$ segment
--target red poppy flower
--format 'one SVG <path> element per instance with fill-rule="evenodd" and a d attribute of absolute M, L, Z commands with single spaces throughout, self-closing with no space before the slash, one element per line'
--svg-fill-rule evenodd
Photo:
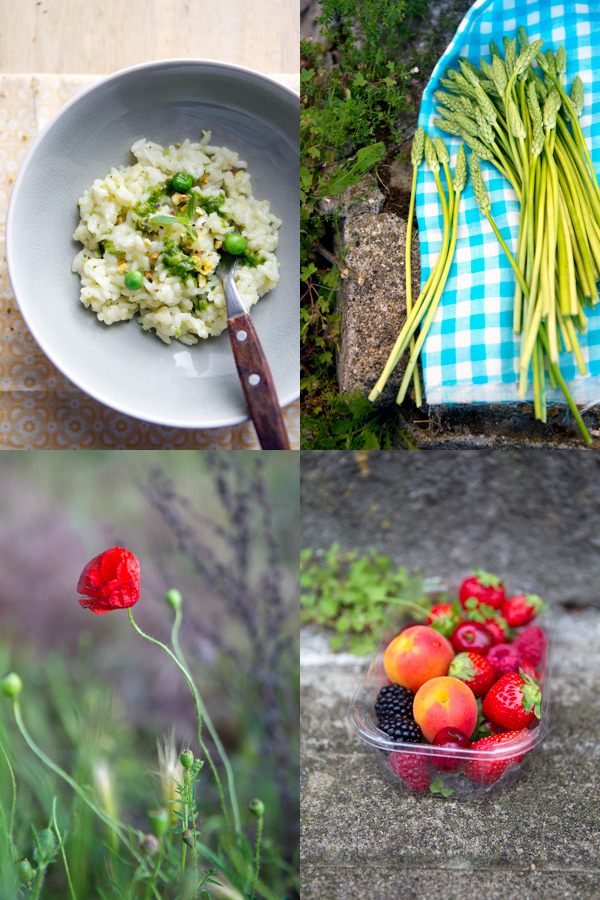
<path fill-rule="evenodd" d="M 131 607 L 138 601 L 140 593 L 140 566 L 136 557 L 126 549 L 115 547 L 102 553 L 89 562 L 82 571 L 77 586 L 78 592 L 83 595 L 79 601 L 82 607 L 87 608 L 98 615 L 102 615 L 112 610 Z"/>

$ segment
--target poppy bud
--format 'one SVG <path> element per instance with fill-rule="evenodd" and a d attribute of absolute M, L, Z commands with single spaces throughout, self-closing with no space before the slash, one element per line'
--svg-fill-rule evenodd
<path fill-rule="evenodd" d="M 30 862 L 27 858 L 23 858 L 16 863 L 18 876 L 20 883 L 25 884 L 31 883 L 34 877 L 34 871 Z"/>
<path fill-rule="evenodd" d="M 141 848 L 146 854 L 150 856 L 154 855 L 157 851 L 159 847 L 159 842 L 157 837 L 153 834 L 146 834 L 141 844 Z"/>
<path fill-rule="evenodd" d="M 12 672 L 1 678 L 0 686 L 5 696 L 13 698 L 18 696 L 22 689 L 22 682 L 19 676 L 16 673 Z"/>
<path fill-rule="evenodd" d="M 190 829 L 187 829 L 182 832 L 182 838 L 185 844 L 190 847 L 194 847 L 194 842 L 193 835 Z"/>
<path fill-rule="evenodd" d="M 185 769 L 189 769 L 193 766 L 194 760 L 194 755 L 191 749 L 186 749 L 181 752 L 180 757 L 180 761 L 182 765 Z"/>
<path fill-rule="evenodd" d="M 165 602 L 171 607 L 175 610 L 180 609 L 182 604 L 182 596 L 180 592 L 176 589 L 168 589 L 165 594 Z"/>
<path fill-rule="evenodd" d="M 170 821 L 169 812 L 164 808 L 159 808 L 161 809 L 152 810 L 147 813 L 150 826 L 154 835 L 161 838 L 168 830 Z"/>
<path fill-rule="evenodd" d="M 260 799 L 256 798 L 249 802 L 248 808 L 250 812 L 259 817 L 264 815 L 264 803 Z"/>

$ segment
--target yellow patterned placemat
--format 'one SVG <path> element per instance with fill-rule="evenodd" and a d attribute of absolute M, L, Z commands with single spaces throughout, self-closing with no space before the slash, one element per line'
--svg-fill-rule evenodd
<path fill-rule="evenodd" d="M 260 449 L 253 426 L 250 422 L 227 428 L 200 430 L 179 429 L 146 423 L 117 412 L 92 399 L 69 382 L 44 355 L 31 336 L 19 312 L 8 277 L 5 255 L 5 225 L 11 186 L 32 141 L 40 130 L 62 105 L 81 89 L 98 79 L 92 76 L 40 75 L 0 75 L 0 449 Z M 284 414 L 292 449 L 299 449 L 300 405 L 296 402 L 285 408 Z M 275 78 L 295 90 L 299 90 L 299 76 L 281 75 Z"/>

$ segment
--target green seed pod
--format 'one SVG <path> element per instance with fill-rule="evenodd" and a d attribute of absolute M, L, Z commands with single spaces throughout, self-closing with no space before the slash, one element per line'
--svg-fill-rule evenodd
<path fill-rule="evenodd" d="M 544 104 L 543 113 L 543 121 L 544 127 L 548 130 L 553 130 L 556 126 L 557 114 L 561 104 L 561 100 L 557 91 L 551 91 L 548 96 Z"/>
<path fill-rule="evenodd" d="M 489 196 L 483 179 L 477 155 L 472 152 L 470 160 L 470 168 L 471 180 L 476 201 L 482 213 L 490 209 L 490 204 Z"/>
<path fill-rule="evenodd" d="M 176 589 L 168 589 L 165 594 L 165 602 L 171 607 L 176 610 L 181 608 L 182 602 L 182 596 L 180 592 Z"/>
<path fill-rule="evenodd" d="M 497 113 L 493 103 L 491 101 L 481 86 L 479 84 L 476 89 L 477 103 L 484 117 L 491 127 L 494 127 L 497 120 Z"/>
<path fill-rule="evenodd" d="M 501 54 L 499 49 L 493 39 L 490 39 L 489 45 L 490 55 L 494 58 L 501 58 Z"/>
<path fill-rule="evenodd" d="M 555 55 L 549 48 L 545 54 L 547 65 L 548 72 L 552 74 L 556 79 L 557 73 L 557 65 Z"/>
<path fill-rule="evenodd" d="M 480 74 L 476 68 L 476 67 L 465 58 L 461 57 L 459 63 L 463 76 L 474 86 L 479 83 Z"/>
<path fill-rule="evenodd" d="M 143 839 L 141 843 L 141 848 L 144 853 L 149 856 L 155 855 L 159 848 L 159 842 L 157 837 L 153 834 L 146 834 Z"/>
<path fill-rule="evenodd" d="M 576 114 L 579 117 L 582 113 L 584 105 L 584 88 L 583 83 L 579 75 L 576 75 L 573 81 L 571 92 L 571 98 L 570 98 Z"/>
<path fill-rule="evenodd" d="M 439 136 L 434 136 L 434 145 L 438 159 L 441 164 L 448 164 L 449 160 L 449 153 L 443 141 Z"/>
<path fill-rule="evenodd" d="M 422 125 L 420 125 L 414 136 L 411 149 L 411 160 L 414 167 L 419 167 L 423 159 L 424 145 L 424 130 Z"/>
<path fill-rule="evenodd" d="M 522 120 L 517 106 L 513 99 L 509 95 L 507 109 L 507 121 L 510 132 L 516 139 L 526 139 L 526 130 Z"/>
<path fill-rule="evenodd" d="M 12 672 L 2 678 L 0 682 L 0 686 L 5 696 L 13 698 L 17 697 L 20 693 L 22 689 L 22 682 L 19 676 L 16 673 Z"/>
<path fill-rule="evenodd" d="M 538 102 L 536 87 L 534 82 L 529 82 L 527 86 L 527 100 L 532 126 L 532 135 L 531 150 L 534 157 L 539 156 L 544 146 L 544 138 L 542 114 Z"/>
<path fill-rule="evenodd" d="M 506 68 L 504 63 L 500 57 L 495 55 L 493 58 L 493 80 L 497 90 L 503 96 L 507 86 L 508 81 Z"/>
<path fill-rule="evenodd" d="M 484 143 L 490 145 L 494 145 L 495 138 L 493 129 L 482 112 L 480 108 L 477 108 L 476 113 L 476 119 L 479 130 L 479 134 Z"/>
<path fill-rule="evenodd" d="M 538 52 L 543 44 L 543 40 L 536 40 L 528 47 L 523 50 L 516 61 L 515 70 L 520 78 L 523 76 L 532 64 Z"/>
<path fill-rule="evenodd" d="M 493 81 L 493 68 L 491 64 L 486 60 L 482 57 L 479 57 L 480 66 L 483 73 L 488 80 Z"/>
<path fill-rule="evenodd" d="M 462 134 L 460 127 L 454 123 L 454 122 L 436 118 L 434 121 L 434 125 L 440 130 L 455 136 L 461 136 Z"/>
<path fill-rule="evenodd" d="M 265 810 L 264 803 L 260 799 L 256 798 L 249 802 L 248 807 L 250 812 L 258 817 L 263 816 Z"/>
<path fill-rule="evenodd" d="M 479 158 L 487 161 L 494 162 L 494 157 L 491 151 L 482 142 L 468 134 L 463 133 L 463 139 L 467 145 Z"/>
<path fill-rule="evenodd" d="M 516 46 L 516 39 L 509 40 L 506 36 L 503 39 L 505 51 L 505 65 L 508 76 L 510 78 L 514 71 L 517 59 Z"/>
<path fill-rule="evenodd" d="M 424 140 L 424 153 L 427 164 L 433 173 L 437 173 L 439 170 L 439 162 L 433 143 L 429 134 L 425 133 Z"/>
<path fill-rule="evenodd" d="M 194 755 L 191 749 L 186 749 L 181 751 L 180 757 L 180 761 L 182 765 L 185 769 L 189 769 L 193 766 L 194 760 Z"/>
<path fill-rule="evenodd" d="M 478 137 L 478 128 L 477 123 L 465 115 L 457 113 L 453 116 L 453 120 L 459 125 L 464 132 L 473 136 L 474 137 Z"/>
<path fill-rule="evenodd" d="M 454 190 L 458 193 L 462 192 L 466 184 L 467 176 L 466 153 L 465 155 L 464 144 L 461 144 L 457 156 L 453 181 Z"/>
<path fill-rule="evenodd" d="M 43 829 L 37 836 L 34 851 L 33 850 L 34 859 L 41 865 L 45 865 L 51 861 L 55 853 L 57 846 L 57 842 L 54 833 L 51 829 Z"/>
<path fill-rule="evenodd" d="M 16 863 L 17 872 L 17 876 L 21 884 L 30 884 L 33 880 L 35 872 L 30 862 L 27 858 L 23 858 Z"/>
<path fill-rule="evenodd" d="M 567 64 L 567 56 L 566 51 L 563 45 L 560 45 L 556 54 L 556 66 L 558 75 L 562 75 L 566 72 Z"/>
<path fill-rule="evenodd" d="M 152 810 L 147 813 L 150 826 L 153 834 L 158 837 L 161 837 L 168 831 L 170 823 L 170 815 L 167 809 L 161 807 L 160 809 Z"/>
<path fill-rule="evenodd" d="M 524 27 L 521 24 L 517 29 L 518 40 L 520 53 L 530 45 L 528 36 Z"/>
<path fill-rule="evenodd" d="M 193 848 L 194 844 L 194 840 L 193 835 L 190 829 L 187 829 L 182 832 L 182 839 L 184 843 L 188 846 Z"/>

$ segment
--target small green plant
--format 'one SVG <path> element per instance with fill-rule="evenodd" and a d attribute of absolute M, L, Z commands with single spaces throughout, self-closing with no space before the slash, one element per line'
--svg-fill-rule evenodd
<path fill-rule="evenodd" d="M 335 296 L 340 283 L 340 265 L 325 263 L 321 242 L 337 231 L 336 214 L 331 214 L 332 199 L 380 163 L 386 151 L 386 140 L 400 140 L 399 115 L 406 107 L 407 68 L 397 61 L 399 49 L 407 37 L 401 26 L 406 16 L 421 14 L 426 4 L 423 0 L 390 3 L 386 0 L 323 0 L 321 7 L 321 36 L 336 52 L 341 62 L 327 67 L 322 45 L 306 39 L 301 44 L 301 299 L 301 387 L 303 398 L 303 447 L 350 448 L 383 448 L 391 446 L 392 434 L 400 434 L 397 424 L 384 420 L 356 398 L 338 399 L 334 357 L 339 338 L 339 320 L 335 313 Z"/>
<path fill-rule="evenodd" d="M 372 550 L 362 555 L 356 550 L 345 553 L 337 542 L 322 556 L 310 548 L 301 552 L 301 618 L 304 623 L 313 623 L 333 628 L 337 632 L 331 639 L 331 647 L 336 650 L 347 648 L 351 653 L 366 654 L 373 651 L 391 611 L 400 609 L 416 619 L 424 619 L 432 600 L 423 595 L 424 582 L 421 577 L 409 574 L 404 567 L 395 568 L 389 558 Z"/>

